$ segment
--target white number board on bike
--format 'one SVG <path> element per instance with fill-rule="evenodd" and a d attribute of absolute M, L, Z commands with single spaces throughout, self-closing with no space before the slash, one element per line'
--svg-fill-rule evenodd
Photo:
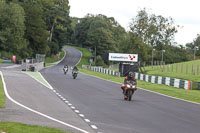
<path fill-rule="evenodd" d="M 114 53 L 109 53 L 109 60 L 112 61 L 117 61 L 132 62 L 138 62 L 138 54 L 128 54 Z"/>

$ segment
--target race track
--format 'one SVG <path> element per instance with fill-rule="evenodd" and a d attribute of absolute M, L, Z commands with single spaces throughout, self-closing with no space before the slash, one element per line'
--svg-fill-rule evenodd
<path fill-rule="evenodd" d="M 55 90 L 71 103 L 87 118 L 91 121 L 88 125 L 96 125 L 96 132 L 111 133 L 200 133 L 200 105 L 183 101 L 170 98 L 146 91 L 139 89 L 136 92 L 133 97 L 133 101 L 124 101 L 120 87 L 120 84 L 115 83 L 90 76 L 80 73 L 79 72 L 77 80 L 72 78 L 71 69 L 65 76 L 63 73 L 63 67 L 66 63 L 70 66 L 74 66 L 81 58 L 81 54 L 78 50 L 71 48 L 65 47 L 67 55 L 60 63 L 52 67 L 47 68 L 42 70 L 41 73 L 45 78 L 52 86 Z"/>

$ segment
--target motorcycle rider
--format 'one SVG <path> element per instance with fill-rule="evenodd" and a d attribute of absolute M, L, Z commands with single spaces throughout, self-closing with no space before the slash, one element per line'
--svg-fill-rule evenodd
<path fill-rule="evenodd" d="M 72 71 L 78 71 L 78 70 L 77 66 L 74 66 Z"/>
<path fill-rule="evenodd" d="M 68 65 L 66 64 L 63 69 L 64 73 L 66 74 L 68 71 Z"/>
<path fill-rule="evenodd" d="M 121 87 L 122 91 L 123 89 L 123 94 L 125 90 L 125 84 L 127 84 L 127 82 L 132 82 L 130 83 L 135 82 L 135 85 L 137 85 L 137 82 L 134 76 L 134 73 L 130 71 L 128 75 L 128 76 L 125 77 L 124 83 Z M 136 89 L 137 89 L 137 88 L 136 87 Z"/>

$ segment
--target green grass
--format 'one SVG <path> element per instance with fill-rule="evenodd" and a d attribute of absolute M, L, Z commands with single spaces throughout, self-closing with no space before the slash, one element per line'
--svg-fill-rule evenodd
<path fill-rule="evenodd" d="M 43 79 L 39 73 L 40 72 L 30 72 L 26 71 L 27 74 L 30 75 L 35 78 L 41 82 L 45 85 L 49 87 L 50 87 L 48 83 Z"/>
<path fill-rule="evenodd" d="M 0 59 L 0 63 L 3 63 L 5 61 L 2 59 Z"/>
<path fill-rule="evenodd" d="M 64 50 L 61 50 L 59 58 L 56 56 L 55 55 L 50 57 L 45 58 L 45 64 L 46 68 L 48 66 L 50 66 L 54 63 L 59 61 L 63 58 L 65 54 Z"/>
<path fill-rule="evenodd" d="M 154 75 L 169 77 L 172 77 L 182 79 L 189 80 L 193 81 L 198 82 L 200 81 L 200 60 L 194 60 L 196 61 L 191 61 L 178 63 L 167 65 L 165 67 L 165 71 L 163 72 L 160 67 L 161 66 L 155 66 L 152 68 L 151 66 L 147 67 L 145 67 L 145 70 L 148 72 L 145 74 Z M 195 76 L 192 72 L 192 64 L 193 66 L 193 70 L 195 70 Z M 199 70 L 197 69 L 198 67 L 199 65 Z M 199 74 L 196 73 L 199 71 Z"/>
<path fill-rule="evenodd" d="M 11 133 L 68 133 L 70 132 L 65 132 L 54 128 L 44 127 L 32 125 L 23 124 L 11 122 L 0 122 L 0 133 L 2 132 Z"/>
<path fill-rule="evenodd" d="M 3 88 L 2 80 L 0 76 L 0 108 L 5 108 L 5 96 Z"/>

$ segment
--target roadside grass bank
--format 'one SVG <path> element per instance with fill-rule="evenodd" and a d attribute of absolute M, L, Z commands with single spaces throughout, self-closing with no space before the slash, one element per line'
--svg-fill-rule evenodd
<path fill-rule="evenodd" d="M 200 82 L 200 60 L 194 60 L 196 61 L 191 61 L 183 62 L 172 64 L 165 65 L 165 71 L 159 66 L 154 66 L 152 69 L 152 66 L 145 67 L 146 73 L 146 74 L 151 75 L 159 76 L 172 77 L 181 79 L 194 81 L 196 82 Z"/>
<path fill-rule="evenodd" d="M 59 57 L 55 55 L 54 55 L 50 57 L 45 58 L 45 67 L 51 66 L 53 64 L 61 60 L 65 55 L 65 53 L 63 49 L 62 49 L 60 53 L 60 56 Z"/>
<path fill-rule="evenodd" d="M 0 63 L 3 63 L 5 61 L 2 59 L 0 59 Z"/>
<path fill-rule="evenodd" d="M 23 124 L 12 122 L 0 122 L 0 133 L 69 133 L 71 132 L 66 132 L 53 128 L 39 126 L 31 125 Z"/>
<path fill-rule="evenodd" d="M 1 76 L 0 77 L 0 108 L 5 108 L 5 96 L 4 92 L 3 87 Z"/>
<path fill-rule="evenodd" d="M 196 90 L 185 90 L 181 88 L 177 88 L 160 84 L 154 84 L 152 83 L 139 80 L 137 80 L 138 84 L 138 87 L 141 88 L 152 91 L 166 95 L 181 99 L 190 101 L 200 103 L 200 91 Z M 89 63 L 88 61 L 91 56 L 92 58 L 92 55 L 90 51 L 88 49 L 84 48 L 76 47 L 72 47 L 75 48 L 76 48 L 82 52 L 82 58 L 78 66 L 80 71 L 80 72 L 91 75 L 108 80 L 113 81 L 119 83 L 120 83 L 119 86 L 120 87 L 115 89 L 119 89 L 120 92 L 121 90 L 121 86 L 120 84 L 122 84 L 124 80 L 124 77 L 119 77 L 108 75 L 98 72 L 94 72 L 90 70 L 80 68 L 82 67 L 82 64 L 87 65 L 89 65 Z M 86 57 L 85 55 L 86 53 Z"/>

